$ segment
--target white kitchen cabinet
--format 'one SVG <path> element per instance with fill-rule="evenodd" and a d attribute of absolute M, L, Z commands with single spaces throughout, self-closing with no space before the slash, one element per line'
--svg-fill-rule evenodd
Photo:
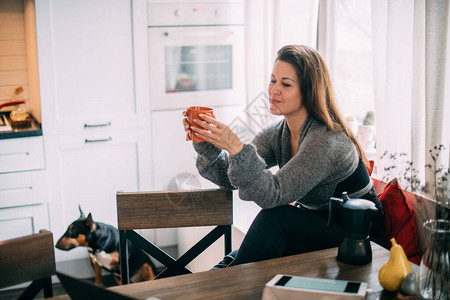
<path fill-rule="evenodd" d="M 117 191 L 137 191 L 143 189 L 150 189 L 151 183 L 151 171 L 149 145 L 150 130 L 143 129 L 109 130 L 104 128 L 88 134 L 70 134 L 58 136 L 51 136 L 46 139 L 46 153 L 49 158 L 47 166 L 54 185 L 52 186 L 53 194 L 50 210 L 53 231 L 56 239 L 63 234 L 69 224 L 79 217 L 78 205 L 80 205 L 85 214 L 92 213 L 94 221 L 117 226 L 116 195 Z M 55 251 L 57 261 L 73 260 L 87 257 L 86 249 L 75 249 L 69 252 Z"/>
<path fill-rule="evenodd" d="M 53 195 L 50 210 L 52 222 L 52 230 L 56 239 L 63 234 L 69 224 L 79 217 L 79 204 L 86 215 L 91 212 L 94 221 L 109 224 L 117 227 L 116 195 L 117 191 L 140 191 L 140 173 L 146 173 L 140 169 L 148 167 L 143 163 L 146 158 L 140 159 L 147 150 L 141 136 L 145 134 L 133 129 L 129 130 L 106 130 L 92 134 L 74 134 L 49 137 L 46 146 L 50 158 L 47 165 L 53 184 Z M 57 261 L 69 260 L 87 257 L 87 252 L 79 250 L 66 252 L 56 250 L 56 257 Z"/>
<path fill-rule="evenodd" d="M 63 234 L 69 224 L 79 217 L 78 204 L 87 216 L 90 211 L 95 221 L 117 226 L 116 191 L 152 190 L 150 106 L 148 96 L 148 57 L 139 45 L 147 43 L 146 0 L 36 0 L 36 17 L 43 131 L 45 139 L 45 153 L 48 172 L 52 183 L 49 207 L 52 231 L 56 240 Z M 85 249 L 75 249 L 68 252 L 55 251 L 57 262 L 88 257 Z"/>
<path fill-rule="evenodd" d="M 86 214 L 91 212 L 95 220 L 117 226 L 117 215 L 115 195 L 117 191 L 138 191 L 138 143 L 136 131 L 105 132 L 104 136 L 97 136 L 87 137 L 83 135 L 60 136 L 59 158 L 61 171 L 60 178 L 61 196 L 63 200 L 63 214 L 65 218 L 64 224 L 68 225 L 79 216 L 78 205 L 80 205 Z"/>
<path fill-rule="evenodd" d="M 13 172 L 0 174 L 0 240 L 4 240 L 34 233 L 38 233 L 40 229 L 49 229 L 48 206 L 48 194 L 45 170 L 38 170 L 34 171 Z M 1 145 L 9 140 L 0 140 Z"/>
<path fill-rule="evenodd" d="M 36 136 L 34 137 L 27 137 L 4 139 L 0 139 L 0 174 L 3 173 L 43 169 L 45 164 L 44 159 L 43 136 Z"/>
<path fill-rule="evenodd" d="M 135 128 L 146 123 L 141 119 L 148 119 L 141 96 L 136 91 L 135 87 L 141 62 L 133 43 L 139 34 L 139 30 L 133 30 L 133 10 L 139 1 L 123 0 L 61 0 L 55 1 L 43 0 L 36 3 L 38 45 L 39 53 L 43 117 L 45 121 L 43 125 L 46 134 L 73 134 L 89 132 L 102 127 L 113 130 Z"/>

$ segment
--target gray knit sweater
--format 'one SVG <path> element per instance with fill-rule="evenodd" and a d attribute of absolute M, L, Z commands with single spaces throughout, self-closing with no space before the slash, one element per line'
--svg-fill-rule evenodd
<path fill-rule="evenodd" d="M 194 143 L 194 147 L 198 154 L 196 166 L 202 176 L 225 189 L 239 189 L 239 197 L 243 200 L 253 201 L 262 208 L 270 208 L 291 203 L 295 201 L 311 209 L 324 209 L 328 207 L 329 200 L 339 182 L 350 176 L 357 166 L 359 158 L 356 148 L 348 136 L 343 133 L 334 133 L 327 129 L 325 124 L 310 116 L 305 122 L 300 133 L 297 153 L 291 159 L 290 148 L 290 131 L 284 119 L 265 128 L 254 138 L 251 144 L 245 144 L 242 150 L 236 155 L 229 157 L 228 153 L 209 143 Z M 362 196 L 372 187 L 367 187 L 358 192 L 352 196 Z M 268 168 L 279 165 L 279 169 L 274 175 Z"/>

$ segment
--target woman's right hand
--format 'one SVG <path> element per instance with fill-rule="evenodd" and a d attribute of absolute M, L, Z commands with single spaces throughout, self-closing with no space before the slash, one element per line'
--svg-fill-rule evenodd
<path fill-rule="evenodd" d="M 184 118 L 183 119 L 183 123 L 184 129 L 186 133 L 186 141 L 190 141 L 190 139 L 193 133 L 192 132 L 190 128 L 190 126 L 187 120 L 187 112 L 185 111 L 182 112 Z"/>

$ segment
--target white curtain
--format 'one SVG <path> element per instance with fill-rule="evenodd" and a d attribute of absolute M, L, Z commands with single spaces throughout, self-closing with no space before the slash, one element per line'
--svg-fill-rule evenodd
<path fill-rule="evenodd" d="M 435 179 L 433 171 L 442 166 L 449 169 L 450 123 L 450 77 L 449 0 L 372 0 L 372 20 L 375 106 L 377 134 L 377 171 L 379 178 L 389 180 L 394 177 L 398 178 L 402 187 L 418 191 L 427 184 L 433 184 Z M 432 189 L 428 188 L 430 198 L 434 196 Z"/>
<path fill-rule="evenodd" d="M 317 26 L 318 8 L 319 0 L 245 0 L 246 12 L 246 66 L 247 102 L 251 103 L 261 92 L 266 93 L 268 84 L 272 70 L 274 60 L 277 52 L 282 46 L 290 44 L 300 44 L 307 45 L 312 47 L 316 47 Z"/>

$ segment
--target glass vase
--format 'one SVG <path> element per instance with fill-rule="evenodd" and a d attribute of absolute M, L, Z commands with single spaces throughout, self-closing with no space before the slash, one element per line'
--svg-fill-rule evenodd
<path fill-rule="evenodd" d="M 427 240 L 427 245 L 422 258 L 420 266 L 420 299 L 445 300 L 450 300 L 450 256 L 449 252 L 450 246 L 450 221 L 441 219 L 437 220 L 434 219 L 423 222 Z"/>

